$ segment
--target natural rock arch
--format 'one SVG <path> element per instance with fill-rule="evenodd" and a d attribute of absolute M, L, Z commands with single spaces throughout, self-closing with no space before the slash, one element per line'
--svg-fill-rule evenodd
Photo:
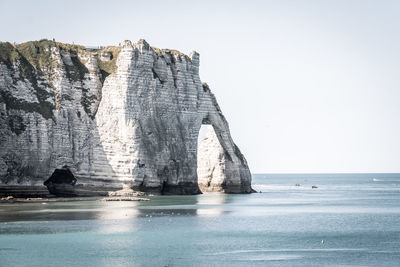
<path fill-rule="evenodd" d="M 174 50 L 162 50 L 152 47 L 144 39 L 135 44 L 125 40 L 122 46 L 105 48 L 113 57 L 105 58 L 101 51 L 91 52 L 83 48 L 46 42 L 54 65 L 41 71 L 47 75 L 32 72 L 32 79 L 41 80 L 40 88 L 34 88 L 30 81 L 20 79 L 18 83 L 11 82 L 18 78 L 16 65 L 0 63 L 0 75 L 7 77 L 0 80 L 0 122 L 4 129 L 0 129 L 0 143 L 4 149 L 0 151 L 0 181 L 19 185 L 19 179 L 29 172 L 28 182 L 32 185 L 39 185 L 61 164 L 68 164 L 76 177 L 79 189 L 112 191 L 127 187 L 136 190 L 167 194 L 200 194 L 197 172 L 197 141 L 199 130 L 202 124 L 212 125 L 214 131 L 213 140 L 218 140 L 219 144 L 217 161 L 207 163 L 220 171 L 218 175 L 212 174 L 210 184 L 202 191 L 221 191 L 231 193 L 251 193 L 251 177 L 247 162 L 231 138 L 228 124 L 207 84 L 201 82 L 199 74 L 199 53 L 193 52 L 188 56 Z M 19 125 L 24 126 L 11 128 L 8 122 L 11 115 L 20 115 Z M 51 112 L 46 113 L 36 107 L 39 102 L 47 103 Z M 10 172 L 14 162 L 20 162 L 19 172 Z M 22 160 L 5 160 L 13 152 Z M 44 90 L 46 97 L 37 102 L 36 96 L 42 96 Z M 204 187 L 202 175 L 199 186 Z M 24 96 L 24 100 L 17 100 L 19 96 Z"/>
<path fill-rule="evenodd" d="M 96 121 L 108 161 L 117 177 L 137 190 L 177 194 L 199 194 L 197 175 L 197 141 L 199 130 L 202 124 L 211 124 L 222 147 L 224 167 L 220 170 L 223 183 L 208 189 L 234 193 L 251 192 L 251 175 L 246 161 L 231 138 L 228 125 L 208 85 L 201 83 L 199 75 L 199 54 L 195 52 L 188 56 L 174 52 L 157 52 L 143 40 L 135 45 L 125 41 L 117 61 L 117 71 L 106 78 L 102 92 L 102 97 L 96 117 Z M 220 161 L 212 163 L 219 165 Z"/>

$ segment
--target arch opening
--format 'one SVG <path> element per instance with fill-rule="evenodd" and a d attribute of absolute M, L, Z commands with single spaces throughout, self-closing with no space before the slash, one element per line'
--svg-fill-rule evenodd
<path fill-rule="evenodd" d="M 225 157 L 223 148 L 216 134 L 214 127 L 210 124 L 204 124 L 204 120 L 199 131 L 197 146 L 197 171 L 198 185 L 201 192 L 208 192 L 223 191 L 223 186 L 225 182 L 225 177 L 224 173 L 225 165 Z"/>

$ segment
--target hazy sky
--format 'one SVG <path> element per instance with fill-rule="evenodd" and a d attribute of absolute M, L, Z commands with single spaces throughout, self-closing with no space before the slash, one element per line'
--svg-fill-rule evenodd
<path fill-rule="evenodd" d="M 0 0 L 0 40 L 20 42 L 54 37 L 59 41 L 91 45 L 115 45 L 127 38 L 135 42 L 142 37 L 155 47 L 177 49 L 187 54 L 196 49 L 200 54 L 201 65 L 200 70 L 201 79 L 209 84 L 229 122 L 233 138 L 247 158 L 252 172 L 400 172 L 400 1 L 281 1 L 199 1 L 58 1 L 8 1 Z"/>

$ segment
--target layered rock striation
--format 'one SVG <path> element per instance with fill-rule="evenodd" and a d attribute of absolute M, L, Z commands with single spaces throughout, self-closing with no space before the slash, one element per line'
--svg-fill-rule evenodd
<path fill-rule="evenodd" d="M 64 170 L 70 171 L 76 179 L 75 190 L 103 195 L 126 187 L 139 191 L 167 194 L 194 194 L 207 191 L 220 191 L 230 193 L 251 193 L 251 176 L 246 160 L 232 140 L 227 122 L 207 84 L 202 84 L 199 75 L 199 54 L 195 52 L 188 56 L 174 50 L 162 50 L 152 47 L 143 39 L 134 44 L 127 40 L 120 46 L 101 49 L 87 49 L 81 46 L 58 43 L 46 40 L 18 44 L 0 43 L 0 193 L 7 194 L 19 192 L 29 194 L 43 190 L 43 182 Z M 206 140 L 198 147 L 199 128 L 205 124 L 209 128 Z"/>

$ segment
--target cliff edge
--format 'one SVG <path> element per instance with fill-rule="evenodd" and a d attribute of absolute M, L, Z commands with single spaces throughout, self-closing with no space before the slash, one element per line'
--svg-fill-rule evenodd
<path fill-rule="evenodd" d="M 208 85 L 201 82 L 199 75 L 199 53 L 193 52 L 188 56 L 174 50 L 158 49 L 141 40 L 134 44 L 127 40 L 120 46 L 92 49 L 81 46 L 42 40 L 15 45 L 5 42 L 0 43 L 0 194 L 33 195 L 46 191 L 43 184 L 50 177 L 60 180 L 59 173 L 69 171 L 75 180 L 73 187 L 77 194 L 104 195 L 109 192 L 128 188 L 139 191 L 167 194 L 195 194 L 208 191 L 219 191 L 229 193 L 251 193 L 251 175 L 245 158 L 232 140 L 227 123 Z M 207 125 L 207 136 L 198 148 L 198 136 L 201 125 Z"/>

